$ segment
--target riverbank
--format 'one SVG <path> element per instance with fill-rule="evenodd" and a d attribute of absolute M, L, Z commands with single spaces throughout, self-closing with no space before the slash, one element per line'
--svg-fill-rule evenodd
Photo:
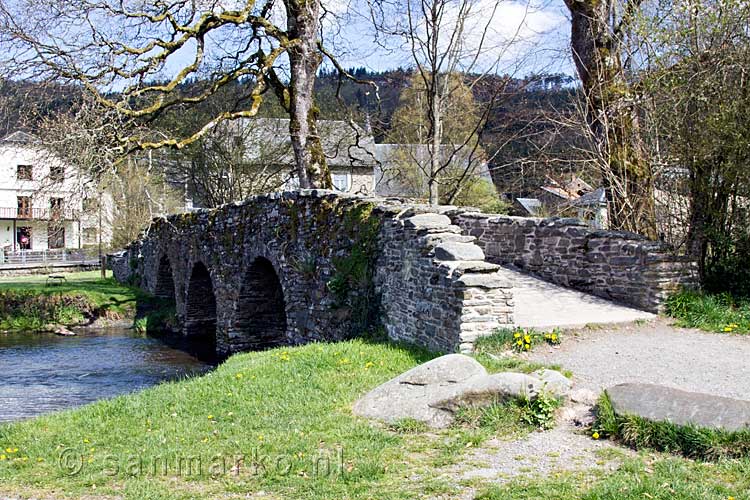
<path fill-rule="evenodd" d="M 156 300 L 136 288 L 121 285 L 112 278 L 101 278 L 99 270 L 84 272 L 63 274 L 67 280 L 59 284 L 48 285 L 46 276 L 26 276 L 0 279 L 0 331 L 38 331 L 49 330 L 56 326 L 94 326 L 133 325 L 138 307 L 152 305 Z"/>
<path fill-rule="evenodd" d="M 210 374 L 164 385 L 77 409 L 0 427 L 0 492 L 0 496 L 45 498 L 204 499 L 220 498 L 393 499 L 433 498 L 452 499 L 522 499 L 553 498 L 558 500 L 667 498 L 740 499 L 750 485 L 746 472 L 750 462 L 743 460 L 703 463 L 647 452 L 635 454 L 612 443 L 590 449 L 557 450 L 554 430 L 541 433 L 523 427 L 500 407 L 482 418 L 436 432 L 410 422 L 387 426 L 352 416 L 351 407 L 362 394 L 432 356 L 426 352 L 389 344 L 356 340 L 333 344 L 316 344 L 234 355 Z M 547 441 L 544 468 L 524 465 L 528 441 Z M 500 455 L 507 456 L 511 466 L 494 471 L 493 459 Z M 584 432 L 578 431 L 575 447 L 594 440 Z M 560 454 L 578 457 L 570 463 L 553 464 Z M 579 463 L 595 465 L 573 472 L 568 467 Z M 611 468 L 599 467 L 599 463 L 613 464 Z"/>

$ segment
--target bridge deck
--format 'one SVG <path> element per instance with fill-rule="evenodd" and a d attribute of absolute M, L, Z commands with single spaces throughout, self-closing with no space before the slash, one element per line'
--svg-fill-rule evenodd
<path fill-rule="evenodd" d="M 512 269 L 503 268 L 500 272 L 514 283 L 513 293 L 515 305 L 514 312 L 514 321 L 517 326 L 532 328 L 566 327 L 593 324 L 603 324 L 620 323 L 652 319 L 656 317 L 654 314 L 618 304 L 605 299 L 550 283 Z"/>

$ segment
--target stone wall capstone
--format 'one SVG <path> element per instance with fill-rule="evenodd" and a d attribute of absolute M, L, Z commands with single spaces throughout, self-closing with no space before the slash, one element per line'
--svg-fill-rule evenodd
<path fill-rule="evenodd" d="M 464 233 L 475 237 L 477 245 L 482 248 L 489 262 L 514 267 L 550 282 L 576 289 L 652 312 L 662 312 L 667 297 L 681 286 L 690 287 L 697 286 L 697 264 L 686 257 L 675 255 L 666 245 L 632 233 L 612 231 L 593 231 L 581 220 L 570 218 L 552 218 L 546 219 L 491 215 L 462 210 L 447 211 L 453 223 L 462 228 Z"/>

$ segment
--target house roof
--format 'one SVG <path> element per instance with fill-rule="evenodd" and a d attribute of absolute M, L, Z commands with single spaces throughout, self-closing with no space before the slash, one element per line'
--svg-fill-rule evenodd
<path fill-rule="evenodd" d="M 606 193 L 605 188 L 601 187 L 594 190 L 579 197 L 579 198 L 572 202 L 572 205 L 581 207 L 590 206 L 598 206 L 602 204 L 606 203 Z"/>
<path fill-rule="evenodd" d="M 542 204 L 540 200 L 535 198 L 516 198 L 516 202 L 521 205 L 524 210 L 531 216 L 537 216 L 542 208 Z"/>
<path fill-rule="evenodd" d="M 11 143 L 24 144 L 39 143 L 40 141 L 37 137 L 31 134 L 21 131 L 16 131 L 1 139 L 0 138 L 0 143 Z"/>
<path fill-rule="evenodd" d="M 355 124 L 337 120 L 319 120 L 317 124 L 324 152 L 329 166 L 334 167 L 371 167 L 376 163 L 375 154 L 375 143 L 372 134 Z M 248 155 L 261 156 L 260 148 L 274 150 L 277 162 L 294 164 L 292 145 L 289 135 L 289 119 L 275 118 L 246 118 L 227 123 L 228 128 L 223 131 L 242 137 L 249 147 Z"/>

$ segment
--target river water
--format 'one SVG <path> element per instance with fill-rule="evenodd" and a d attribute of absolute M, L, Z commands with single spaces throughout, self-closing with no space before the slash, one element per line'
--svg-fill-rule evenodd
<path fill-rule="evenodd" d="M 146 337 L 123 327 L 103 330 L 79 331 L 76 337 L 63 337 L 52 334 L 28 333 L 0 333 L 0 421 L 18 420 L 54 411 L 78 406 L 98 400 L 150 387 L 161 382 L 203 373 L 213 368 L 212 361 L 207 354 L 181 340 Z"/>

